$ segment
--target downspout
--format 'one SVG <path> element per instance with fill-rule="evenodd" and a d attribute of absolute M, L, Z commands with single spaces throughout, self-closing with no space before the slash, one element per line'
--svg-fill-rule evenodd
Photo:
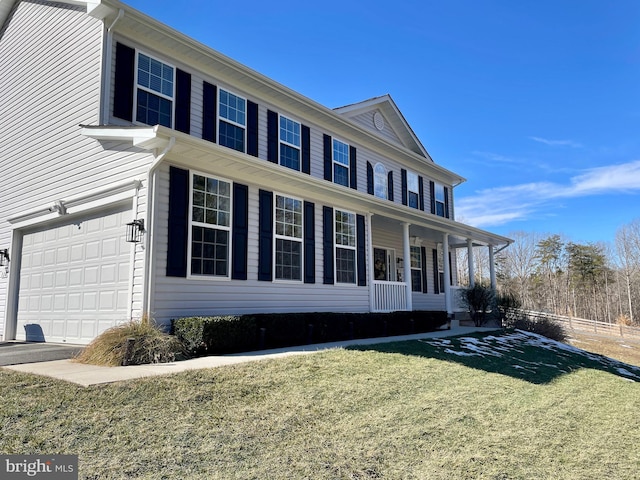
<path fill-rule="evenodd" d="M 118 14 L 111 24 L 107 29 L 105 52 L 105 62 L 103 70 L 104 73 L 102 77 L 102 91 L 103 93 L 100 119 L 99 124 L 104 125 L 108 124 L 109 116 L 110 88 L 113 50 L 113 35 L 112 31 L 116 24 L 124 15 L 124 9 L 119 9 Z"/>
<path fill-rule="evenodd" d="M 150 309 L 153 304 L 152 300 L 155 274 L 155 262 L 154 243 L 156 203 L 155 184 L 155 179 L 158 168 L 166 156 L 175 144 L 176 139 L 172 136 L 167 145 L 159 155 L 155 159 L 149 168 L 147 175 L 147 222 L 145 240 L 145 264 L 143 272 L 143 284 L 142 315 L 146 314 L 152 317 L 152 313 Z"/>

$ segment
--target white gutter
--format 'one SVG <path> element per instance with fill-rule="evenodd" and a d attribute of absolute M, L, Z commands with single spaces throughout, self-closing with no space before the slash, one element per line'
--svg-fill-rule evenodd
<path fill-rule="evenodd" d="M 171 136 L 166 146 L 160 154 L 158 154 L 147 172 L 147 220 L 145 240 L 145 266 L 143 270 L 143 287 L 142 314 L 148 315 L 152 318 L 154 313 L 149 310 L 153 304 L 153 295 L 155 272 L 154 237 L 156 225 L 155 224 L 156 203 L 155 184 L 155 177 L 158 168 L 166 156 L 175 144 L 176 138 Z"/>

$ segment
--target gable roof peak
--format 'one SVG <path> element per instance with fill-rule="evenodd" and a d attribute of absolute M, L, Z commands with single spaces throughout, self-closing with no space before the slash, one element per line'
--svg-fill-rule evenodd
<path fill-rule="evenodd" d="M 370 112 L 380 112 L 384 118 L 385 121 L 395 133 L 402 143 L 404 147 L 420 155 L 432 162 L 434 162 L 410 126 L 389 93 L 375 97 L 359 102 L 336 108 L 333 111 L 346 118 L 351 119 L 357 116 Z"/>

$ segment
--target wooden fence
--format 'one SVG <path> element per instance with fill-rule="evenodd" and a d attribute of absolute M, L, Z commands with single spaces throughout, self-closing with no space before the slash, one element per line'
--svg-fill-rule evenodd
<path fill-rule="evenodd" d="M 640 340 L 640 327 L 632 327 L 598 321 L 566 316 L 520 309 L 510 309 L 506 316 L 524 316 L 532 320 L 548 319 L 560 323 L 566 330 L 589 333 L 608 336 L 629 337 Z"/>

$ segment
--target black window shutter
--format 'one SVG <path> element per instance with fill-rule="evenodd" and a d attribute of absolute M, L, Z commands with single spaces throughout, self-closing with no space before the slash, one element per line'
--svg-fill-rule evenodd
<path fill-rule="evenodd" d="M 273 240 L 273 194 L 271 191 L 259 190 L 259 254 L 258 277 L 258 281 L 272 281 L 272 262 Z"/>
<path fill-rule="evenodd" d="M 365 218 L 363 215 L 356 215 L 356 236 L 357 258 L 357 276 L 358 286 L 367 286 L 366 261 Z"/>
<path fill-rule="evenodd" d="M 446 218 L 450 218 L 449 207 L 449 191 L 448 187 L 444 187 L 444 204 L 445 216 Z"/>
<path fill-rule="evenodd" d="M 243 280 L 247 280 L 247 262 L 248 240 L 248 186 L 242 184 L 234 183 L 233 188 L 233 214 L 232 237 L 232 279 Z"/>
<path fill-rule="evenodd" d="M 422 176 L 418 176 L 419 197 L 419 207 L 421 211 L 424 211 L 425 207 L 424 190 L 424 181 Z"/>
<path fill-rule="evenodd" d="M 433 249 L 432 251 L 433 257 L 433 265 L 434 287 L 434 293 L 436 294 L 440 294 L 439 283 L 438 258 L 438 253 L 437 249 Z"/>
<path fill-rule="evenodd" d="M 176 277 L 186 277 L 187 273 L 188 224 L 189 186 L 189 171 L 171 166 L 170 171 L 169 202 L 168 229 L 168 245 L 166 275 Z"/>
<path fill-rule="evenodd" d="M 251 101 L 247 100 L 247 154 L 258 157 L 258 105 Z"/>
<path fill-rule="evenodd" d="M 310 127 L 301 124 L 301 137 L 302 171 L 303 173 L 310 174 L 310 161 L 311 157 L 310 150 L 311 152 L 310 143 Z"/>
<path fill-rule="evenodd" d="M 426 249 L 423 245 L 421 248 L 421 262 L 422 284 L 422 292 L 424 293 L 428 293 L 427 284 L 427 264 Z"/>
<path fill-rule="evenodd" d="M 176 73 L 175 122 L 175 129 L 184 133 L 190 134 L 191 97 L 191 75 L 177 68 Z"/>
<path fill-rule="evenodd" d="M 432 214 L 436 214 L 435 190 L 435 183 L 432 181 L 429 182 L 430 188 L 430 209 Z"/>
<path fill-rule="evenodd" d="M 132 122 L 133 117 L 134 88 L 135 68 L 135 49 L 117 42 L 116 47 L 115 78 L 114 85 L 114 99 L 113 116 Z"/>
<path fill-rule="evenodd" d="M 373 167 L 370 162 L 367 161 L 367 193 L 373 195 L 374 195 L 374 172 Z"/>
<path fill-rule="evenodd" d="M 333 177 L 332 170 L 332 141 L 331 136 L 325 134 L 323 135 L 324 157 L 324 180 L 332 181 Z"/>
<path fill-rule="evenodd" d="M 217 87 L 207 82 L 203 82 L 203 123 L 202 138 L 212 142 L 216 142 L 216 128 L 217 106 Z"/>
<path fill-rule="evenodd" d="M 388 199 L 389 200 L 393 202 L 394 200 L 394 188 L 393 177 L 393 173 L 391 170 L 388 174 L 388 183 L 387 187 Z"/>
<path fill-rule="evenodd" d="M 407 172 L 405 169 L 401 169 L 402 197 L 402 204 L 404 205 L 408 205 L 408 191 L 407 176 Z"/>
<path fill-rule="evenodd" d="M 355 146 L 350 146 L 350 155 L 349 153 L 350 159 L 350 188 L 357 190 L 357 150 Z"/>
<path fill-rule="evenodd" d="M 278 115 L 275 111 L 268 110 L 267 115 L 267 160 L 273 163 L 279 163 L 278 156 L 279 136 Z"/>
<path fill-rule="evenodd" d="M 273 193 L 266 190 L 260 190 L 259 196 L 258 229 L 258 280 L 265 282 L 270 282 L 273 278 L 272 270 L 273 246 Z"/>
<path fill-rule="evenodd" d="M 333 223 L 333 208 L 325 206 L 323 208 L 323 260 L 324 264 L 323 275 L 323 284 L 334 284 L 334 253 L 333 230 L 334 226 Z"/>
<path fill-rule="evenodd" d="M 315 283 L 315 203 L 305 201 L 304 204 L 304 283 L 311 284 Z"/>

